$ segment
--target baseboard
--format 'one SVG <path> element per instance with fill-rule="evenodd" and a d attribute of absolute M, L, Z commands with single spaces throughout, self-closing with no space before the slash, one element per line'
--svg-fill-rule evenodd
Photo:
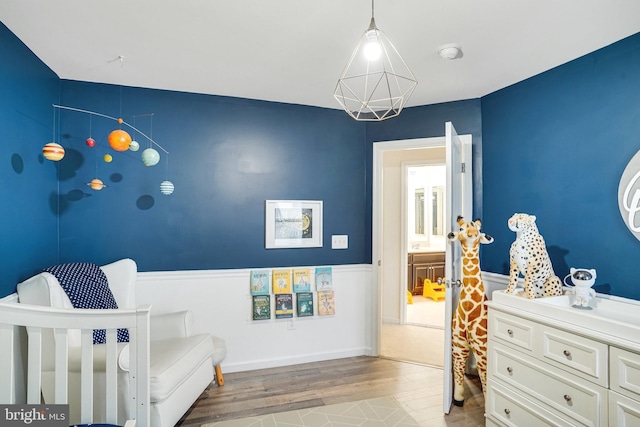
<path fill-rule="evenodd" d="M 259 369 L 272 368 L 329 360 L 353 357 L 362 356 L 368 356 L 372 354 L 371 349 L 362 347 L 339 351 L 339 352 L 316 353 L 312 353 L 301 355 L 297 355 L 290 357 L 280 357 L 272 359 L 265 359 L 253 360 L 249 362 L 233 363 L 224 363 L 223 368 L 225 373 L 241 372 Z"/>

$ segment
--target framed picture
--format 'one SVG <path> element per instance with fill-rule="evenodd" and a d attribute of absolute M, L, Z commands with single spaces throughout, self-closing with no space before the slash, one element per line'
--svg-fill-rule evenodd
<path fill-rule="evenodd" d="M 289 200 L 267 200 L 265 218 L 265 245 L 266 249 L 281 248 L 293 248 L 322 247 L 322 241 L 323 201 Z"/>

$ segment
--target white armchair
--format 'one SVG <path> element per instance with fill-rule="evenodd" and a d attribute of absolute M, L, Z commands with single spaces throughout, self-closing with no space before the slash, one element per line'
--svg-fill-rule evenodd
<path fill-rule="evenodd" d="M 156 316 L 152 314 L 150 324 L 150 368 L 149 372 L 150 426 L 155 427 L 174 426 L 188 410 L 213 380 L 215 367 L 219 386 L 224 383 L 219 364 L 227 352 L 222 339 L 205 334 L 193 334 L 191 330 L 193 321 L 190 311 L 184 311 Z M 17 285 L 19 299 L 21 303 L 59 308 L 73 308 L 72 303 L 54 275 L 43 272 Z M 107 277 L 110 289 L 119 308 L 135 308 L 135 289 L 137 266 L 132 259 L 125 259 L 100 267 Z M 105 399 L 98 395 L 103 389 L 104 373 L 98 372 L 100 364 L 96 362 L 94 370 L 94 382 L 95 410 L 103 410 L 99 406 Z M 117 419 L 121 422 L 130 418 L 126 387 L 127 381 L 122 381 L 122 389 L 119 382 L 119 406 L 122 410 Z M 74 393 L 80 393 L 79 382 L 70 372 L 69 386 L 70 418 L 74 423 L 79 409 L 74 407 Z M 125 343 L 119 343 L 119 376 L 128 375 L 129 346 Z M 42 390 L 45 403 L 52 401 L 52 382 L 43 374 Z M 43 338 L 43 356 L 48 353 L 47 347 L 53 350 L 54 340 L 52 331 L 48 331 L 48 336 Z M 79 345 L 79 337 L 69 333 L 70 352 Z"/>

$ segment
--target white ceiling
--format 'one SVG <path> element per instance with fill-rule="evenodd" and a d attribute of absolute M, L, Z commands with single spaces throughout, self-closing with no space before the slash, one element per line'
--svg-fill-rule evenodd
<path fill-rule="evenodd" d="M 239 97 L 334 108 L 340 108 L 333 96 L 336 83 L 359 38 L 368 26 L 371 15 L 371 0 L 108 0 L 0 0 L 0 20 L 61 78 L 75 80 Z M 422 105 L 480 97 L 574 59 L 640 31 L 640 0 L 376 0 L 375 5 L 376 25 L 389 37 L 417 78 L 418 84 L 408 106 Z M 443 61 L 437 54 L 439 45 L 454 42 L 462 45 L 463 58 Z"/>

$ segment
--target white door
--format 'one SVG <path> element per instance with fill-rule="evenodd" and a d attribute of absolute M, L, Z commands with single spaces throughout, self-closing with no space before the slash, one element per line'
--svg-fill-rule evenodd
<path fill-rule="evenodd" d="M 462 141 L 451 122 L 446 122 L 445 127 L 446 159 L 447 176 L 446 191 L 445 234 L 458 229 L 457 216 L 463 216 L 469 221 L 472 214 L 471 179 L 471 156 L 470 158 L 471 144 Z M 453 396 L 452 350 L 451 346 L 452 338 L 452 318 L 458 303 L 462 270 L 461 265 L 461 246 L 455 242 L 448 242 L 446 246 L 445 259 L 446 264 L 445 271 L 446 282 L 444 351 L 443 388 L 443 408 L 445 415 L 450 412 Z"/>

